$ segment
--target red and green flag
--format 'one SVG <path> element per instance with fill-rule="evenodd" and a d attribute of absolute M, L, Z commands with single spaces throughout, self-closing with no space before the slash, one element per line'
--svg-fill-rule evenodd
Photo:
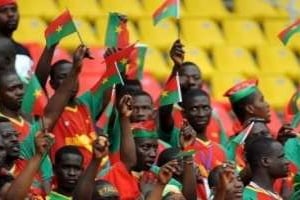
<path fill-rule="evenodd" d="M 109 120 L 113 112 L 114 105 L 115 101 L 115 89 L 113 89 L 110 100 L 108 104 L 104 110 L 104 111 L 99 118 L 97 122 L 97 126 L 102 129 L 105 134 L 109 133 L 108 132 Z"/>
<path fill-rule="evenodd" d="M 143 121 L 135 123 L 132 123 L 131 126 L 132 131 L 134 138 L 158 138 L 158 136 L 156 128 L 156 124 L 154 120 L 146 120 L 148 121 Z"/>
<path fill-rule="evenodd" d="M 107 90 L 109 88 L 113 87 L 114 84 L 120 84 L 118 83 L 124 84 L 124 83 L 116 63 L 107 63 L 107 67 L 106 71 L 101 78 L 93 87 L 91 90 L 92 94 L 94 92 L 98 92 L 100 88 L 103 91 Z"/>
<path fill-rule="evenodd" d="M 161 20 L 166 19 L 164 18 L 174 17 L 178 19 L 179 19 L 180 5 L 180 0 L 165 0 L 162 5 L 161 4 L 153 14 L 153 21 L 154 25 L 158 24 Z"/>
<path fill-rule="evenodd" d="M 129 32 L 127 28 L 127 21 L 126 17 L 118 13 L 109 13 L 108 23 L 106 31 L 105 43 L 106 47 L 112 47 L 123 48 L 129 45 Z"/>
<path fill-rule="evenodd" d="M 235 162 L 236 152 L 236 151 L 239 145 L 243 145 L 245 141 L 250 133 L 253 127 L 255 122 L 253 120 L 244 130 L 231 140 L 228 143 L 226 147 L 227 155 L 229 160 L 234 160 Z"/>
<path fill-rule="evenodd" d="M 24 113 L 31 114 L 35 116 L 42 116 L 44 111 L 44 109 L 48 101 L 48 100 L 36 76 L 34 75 L 32 75 L 31 79 L 30 79 L 28 84 L 25 89 L 25 91 L 22 102 L 21 109 Z"/>
<path fill-rule="evenodd" d="M 133 44 L 129 46 L 120 50 L 113 54 L 105 58 L 103 62 L 110 63 L 120 62 L 124 63 L 128 62 L 129 59 L 131 54 L 135 49 L 135 44 Z"/>
<path fill-rule="evenodd" d="M 67 10 L 63 13 L 53 21 L 51 22 L 45 31 L 46 44 L 48 48 L 54 44 L 58 43 L 61 39 L 77 31 L 75 24 L 72 19 L 72 17 L 69 11 Z"/>
<path fill-rule="evenodd" d="M 285 44 L 283 45 L 286 45 L 292 36 L 297 33 L 300 33 L 300 19 L 298 19 L 298 20 L 283 30 L 278 34 L 279 39 Z"/>
<path fill-rule="evenodd" d="M 138 44 L 134 51 L 132 53 L 130 57 L 129 68 L 128 67 L 127 78 L 130 79 L 137 79 L 141 80 L 143 76 L 143 71 L 145 59 L 145 57 L 147 50 L 147 46 L 143 44 Z"/>
<path fill-rule="evenodd" d="M 175 76 L 171 76 L 167 82 L 159 99 L 159 106 L 163 106 L 177 103 L 182 101 L 181 91 L 180 86 L 178 72 Z"/>

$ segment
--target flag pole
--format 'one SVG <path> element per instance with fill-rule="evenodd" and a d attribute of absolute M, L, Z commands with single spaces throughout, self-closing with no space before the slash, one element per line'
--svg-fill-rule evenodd
<path fill-rule="evenodd" d="M 178 1 L 177 4 L 178 8 L 177 6 L 177 15 L 176 19 L 177 29 L 177 36 L 179 40 L 180 38 L 180 33 L 181 29 L 180 22 L 180 0 L 176 0 Z"/>

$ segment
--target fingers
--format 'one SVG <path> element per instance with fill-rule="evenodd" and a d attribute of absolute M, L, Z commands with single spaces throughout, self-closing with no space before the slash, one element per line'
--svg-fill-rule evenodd
<path fill-rule="evenodd" d="M 121 108 L 122 107 L 127 106 L 130 110 L 132 106 L 132 96 L 128 95 L 125 95 L 121 98 L 120 103 Z"/>
<path fill-rule="evenodd" d="M 104 58 L 106 58 L 113 54 L 114 54 L 119 50 L 117 48 L 113 47 L 111 48 L 107 48 L 104 54 Z"/>

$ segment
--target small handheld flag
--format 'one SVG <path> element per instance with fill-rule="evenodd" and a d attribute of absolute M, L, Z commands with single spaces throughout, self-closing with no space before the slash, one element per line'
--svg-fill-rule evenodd
<path fill-rule="evenodd" d="M 126 73 L 128 79 L 137 79 L 141 80 L 143 76 L 143 72 L 145 57 L 147 50 L 147 46 L 143 44 L 137 44 L 136 49 L 131 53 L 130 57 L 130 61 L 128 70 L 127 75 Z"/>
<path fill-rule="evenodd" d="M 153 21 L 154 25 L 158 24 L 160 21 L 166 18 L 170 17 L 174 17 L 178 19 L 179 19 L 180 15 L 180 0 L 165 0 L 163 4 L 155 11 L 152 17 L 153 17 Z"/>
<path fill-rule="evenodd" d="M 48 48 L 57 43 L 63 38 L 77 31 L 75 24 L 72 19 L 72 17 L 69 11 L 67 10 L 63 13 L 53 21 L 51 22 L 45 31 L 46 45 Z"/>
<path fill-rule="evenodd" d="M 127 24 L 125 19 L 122 19 L 122 15 L 118 13 L 109 13 L 108 25 L 107 25 L 105 41 L 105 46 L 110 47 L 112 47 L 123 48 L 129 45 L 129 32 L 127 28 Z"/>
<path fill-rule="evenodd" d="M 278 34 L 279 39 L 283 42 L 283 43 L 285 46 L 293 35 L 294 37 L 294 34 L 299 33 L 300 33 L 300 19 L 298 19 L 298 20 L 283 30 Z"/>
<path fill-rule="evenodd" d="M 182 101 L 182 97 L 181 92 L 179 78 L 178 71 L 175 76 L 171 76 L 167 82 L 161 95 L 159 101 L 159 106 L 163 106 L 177 103 Z"/>
<path fill-rule="evenodd" d="M 134 50 L 135 48 L 135 44 L 133 44 L 129 46 L 109 56 L 105 58 L 106 59 L 102 62 L 111 63 L 118 62 L 122 60 L 123 59 L 129 59 L 130 55 Z"/>

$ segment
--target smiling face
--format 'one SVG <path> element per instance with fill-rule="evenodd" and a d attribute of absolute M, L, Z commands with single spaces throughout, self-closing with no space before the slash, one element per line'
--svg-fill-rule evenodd
<path fill-rule="evenodd" d="M 17 29 L 19 20 L 19 14 L 17 5 L 13 3 L 14 4 L 8 4 L 0 7 L 0 30 L 2 34 L 8 37 L 10 37 L 13 31 L 14 31 Z"/>
<path fill-rule="evenodd" d="M 193 128 L 194 128 L 197 133 L 202 133 L 206 128 L 209 123 L 211 115 L 212 109 L 210 103 L 210 101 L 208 97 L 203 95 L 196 95 L 198 96 L 193 96 L 185 100 L 184 101 L 184 115 L 185 117 Z"/>
<path fill-rule="evenodd" d="M 5 74 L 0 75 L 0 104 L 10 110 L 14 111 L 18 111 L 21 107 L 22 101 L 24 94 L 24 88 L 23 84 L 15 72 L 9 72 L 5 73 L 4 71 Z"/>
<path fill-rule="evenodd" d="M 137 159 L 137 165 L 135 170 L 138 171 L 149 170 L 155 161 L 157 154 L 158 143 L 157 139 L 141 138 L 135 138 L 136 151 Z"/>

